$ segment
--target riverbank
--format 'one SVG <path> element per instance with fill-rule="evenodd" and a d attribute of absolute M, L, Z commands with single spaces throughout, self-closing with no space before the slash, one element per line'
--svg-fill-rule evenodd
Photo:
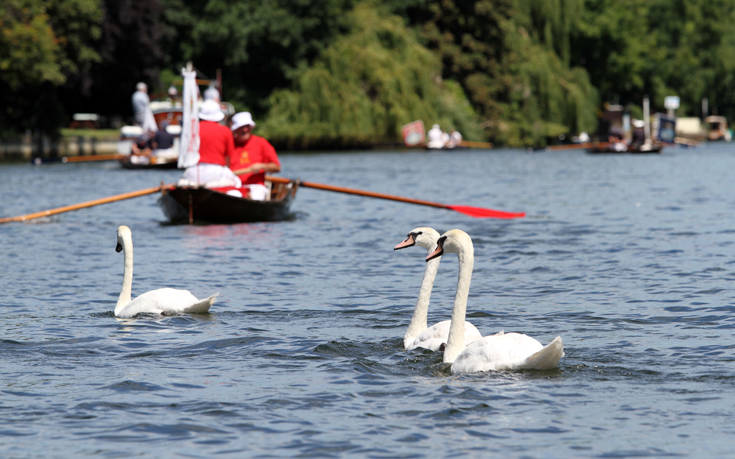
<path fill-rule="evenodd" d="M 27 161 L 37 158 L 48 159 L 66 156 L 89 155 L 105 155 L 118 153 L 117 148 L 118 141 L 117 130 L 80 130 L 64 129 L 59 140 L 54 141 L 47 137 L 34 135 L 28 133 L 19 138 L 0 142 L 0 161 L 6 162 Z"/>

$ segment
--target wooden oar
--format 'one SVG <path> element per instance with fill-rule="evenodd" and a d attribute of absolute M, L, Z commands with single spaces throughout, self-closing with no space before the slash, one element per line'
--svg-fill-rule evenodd
<path fill-rule="evenodd" d="M 546 149 L 549 150 L 561 150 L 580 149 L 597 146 L 600 143 L 586 142 L 588 143 L 569 144 L 555 145 L 547 146 Z"/>
<path fill-rule="evenodd" d="M 462 140 L 459 145 L 464 147 L 473 148 L 480 148 L 489 149 L 493 148 L 493 144 L 488 142 L 468 141 Z"/>
<path fill-rule="evenodd" d="M 12 222 L 22 222 L 34 219 L 53 215 L 85 208 L 123 200 L 151 194 L 173 187 L 173 185 L 168 185 L 162 184 L 159 186 L 135 191 L 107 197 L 81 203 L 56 208 L 19 216 L 13 217 L 0 218 L 0 224 Z"/>
<path fill-rule="evenodd" d="M 127 155 L 113 154 L 107 155 L 90 155 L 68 156 L 62 157 L 61 161 L 64 163 L 73 162 L 80 162 L 99 161 L 118 160 L 127 157 Z"/>
<path fill-rule="evenodd" d="M 525 213 L 516 213 L 478 207 L 451 205 L 397 196 L 355 189 L 340 187 L 317 183 L 301 181 L 295 181 L 300 186 L 323 190 L 363 196 L 396 201 L 439 208 L 452 210 L 476 218 L 496 218 L 507 219 L 524 217 Z M 266 176 L 266 180 L 276 183 L 288 183 L 293 180 L 281 177 Z"/>

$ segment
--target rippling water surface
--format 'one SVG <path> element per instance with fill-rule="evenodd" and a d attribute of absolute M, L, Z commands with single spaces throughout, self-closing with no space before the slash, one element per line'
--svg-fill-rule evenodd
<path fill-rule="evenodd" d="M 651 156 L 588 155 L 580 151 L 536 152 L 505 150 L 440 153 L 406 152 L 282 155 L 285 176 L 441 202 L 528 212 L 524 220 L 473 219 L 450 211 L 302 188 L 294 202 L 295 220 L 281 223 L 198 226 L 166 226 L 153 195 L 28 222 L 0 225 L 0 455 L 7 457 L 86 456 L 412 456 L 731 456 L 735 442 L 735 196 L 734 192 L 735 144 L 710 144 L 691 149 L 670 148 Z M 545 343 L 561 334 L 566 353 L 558 370 L 451 376 L 436 353 L 402 350 L 402 337 L 410 317 L 424 267 L 423 249 L 391 250 L 411 228 L 423 225 L 467 230 L 475 243 L 475 268 L 467 313 L 485 335 L 499 330 L 523 331 Z M 16 215 L 172 182 L 180 172 L 126 171 L 111 163 L 0 166 L 0 216 Z M 112 313 L 122 280 L 122 255 L 115 252 L 115 228 L 122 223 L 132 227 L 135 246 L 134 294 L 164 286 L 187 288 L 199 296 L 221 292 L 209 315 L 115 319 Z M 456 282 L 457 257 L 444 257 L 435 286 L 429 321 L 448 319 Z"/>

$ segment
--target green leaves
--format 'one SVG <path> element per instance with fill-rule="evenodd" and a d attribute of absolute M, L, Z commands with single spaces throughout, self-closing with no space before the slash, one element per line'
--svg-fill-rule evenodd
<path fill-rule="evenodd" d="M 46 83 L 60 84 L 65 81 L 60 60 L 62 51 L 53 30 L 46 8 L 39 2 L 29 2 L 21 0 L 8 0 L 0 4 L 0 79 L 12 90 L 18 90 L 21 85 Z"/>
<path fill-rule="evenodd" d="M 66 83 L 84 68 L 100 58 L 94 48 L 94 40 L 99 36 L 101 12 L 98 2 L 93 0 L 3 0 L 0 4 L 0 125 L 4 130 L 13 129 L 17 130 L 38 127 L 53 131 L 59 121 L 57 117 L 61 111 L 54 93 L 48 94 Z"/>
<path fill-rule="evenodd" d="M 400 129 L 403 124 L 419 118 L 430 124 L 438 121 L 444 129 L 456 128 L 465 133 L 465 137 L 476 138 L 479 133 L 475 114 L 459 85 L 441 79 L 441 66 L 437 57 L 419 43 L 413 32 L 408 29 L 401 18 L 386 13 L 366 2 L 359 5 L 349 14 L 350 30 L 334 41 L 311 66 L 298 76 L 293 89 L 276 91 L 270 99 L 271 110 L 262 130 L 276 142 L 294 147 L 339 146 L 354 146 L 396 142 L 400 137 Z"/>

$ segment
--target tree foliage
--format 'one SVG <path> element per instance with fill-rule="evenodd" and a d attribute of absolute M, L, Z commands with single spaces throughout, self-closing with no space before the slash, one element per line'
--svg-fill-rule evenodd
<path fill-rule="evenodd" d="M 273 90 L 287 87 L 344 29 L 344 13 L 351 8 L 353 0 L 243 0 L 236 2 L 225 0 L 211 0 L 204 2 L 197 2 L 192 6 L 179 0 L 166 0 L 169 5 L 176 4 L 180 7 L 177 11 L 189 8 L 189 17 L 168 10 L 171 23 L 184 25 L 183 33 L 179 34 L 183 60 L 192 61 L 198 69 L 210 78 L 214 77 L 217 69 L 222 69 L 223 87 L 223 96 L 236 104 L 248 107 L 258 113 L 265 113 L 268 96 Z"/>
<path fill-rule="evenodd" d="M 51 131 L 63 124 L 74 111 L 88 111 L 126 118 L 131 114 L 130 97 L 136 81 L 146 81 L 155 93 L 163 91 L 187 61 L 192 61 L 203 77 L 212 78 L 222 69 L 224 97 L 240 109 L 251 109 L 267 131 L 296 145 L 363 145 L 370 142 L 399 140 L 400 125 L 415 118 L 461 129 L 466 137 L 510 145 L 539 145 L 557 137 L 595 129 L 596 113 L 605 101 L 636 107 L 648 95 L 654 110 L 662 110 L 664 96 L 680 95 L 682 105 L 677 114 L 701 115 L 701 100 L 709 100 L 709 112 L 735 118 L 735 0 L 267 0 L 148 0 L 6 0 L 0 3 L 0 133 L 34 128 Z"/>
<path fill-rule="evenodd" d="M 367 145 L 384 142 L 393 142 L 400 137 L 401 125 L 419 118 L 428 123 L 439 122 L 446 128 L 455 127 L 473 136 L 479 133 L 474 112 L 460 87 L 455 82 L 442 80 L 440 62 L 431 52 L 420 44 L 400 17 L 387 15 L 370 3 L 359 4 L 349 15 L 351 29 L 327 48 L 311 67 L 300 73 L 293 89 L 275 91 L 270 100 L 271 109 L 264 127 L 266 132 L 275 139 L 293 146 L 305 147 L 331 145 Z"/>
<path fill-rule="evenodd" d="M 429 47 L 442 57 L 444 76 L 459 81 L 481 116 L 486 136 L 496 142 L 514 145 L 543 145 L 548 138 L 594 128 L 597 95 L 584 70 L 570 67 L 571 39 L 577 25 L 581 0 L 480 0 L 474 1 L 413 2 L 407 5 L 399 3 L 396 8 L 410 17 Z"/>
<path fill-rule="evenodd" d="M 56 129 L 63 118 L 64 111 L 59 92 L 60 88 L 81 71 L 100 59 L 92 43 L 99 37 L 101 14 L 96 0 L 4 0 L 0 5 L 0 132 L 36 128 L 48 131 Z"/>

